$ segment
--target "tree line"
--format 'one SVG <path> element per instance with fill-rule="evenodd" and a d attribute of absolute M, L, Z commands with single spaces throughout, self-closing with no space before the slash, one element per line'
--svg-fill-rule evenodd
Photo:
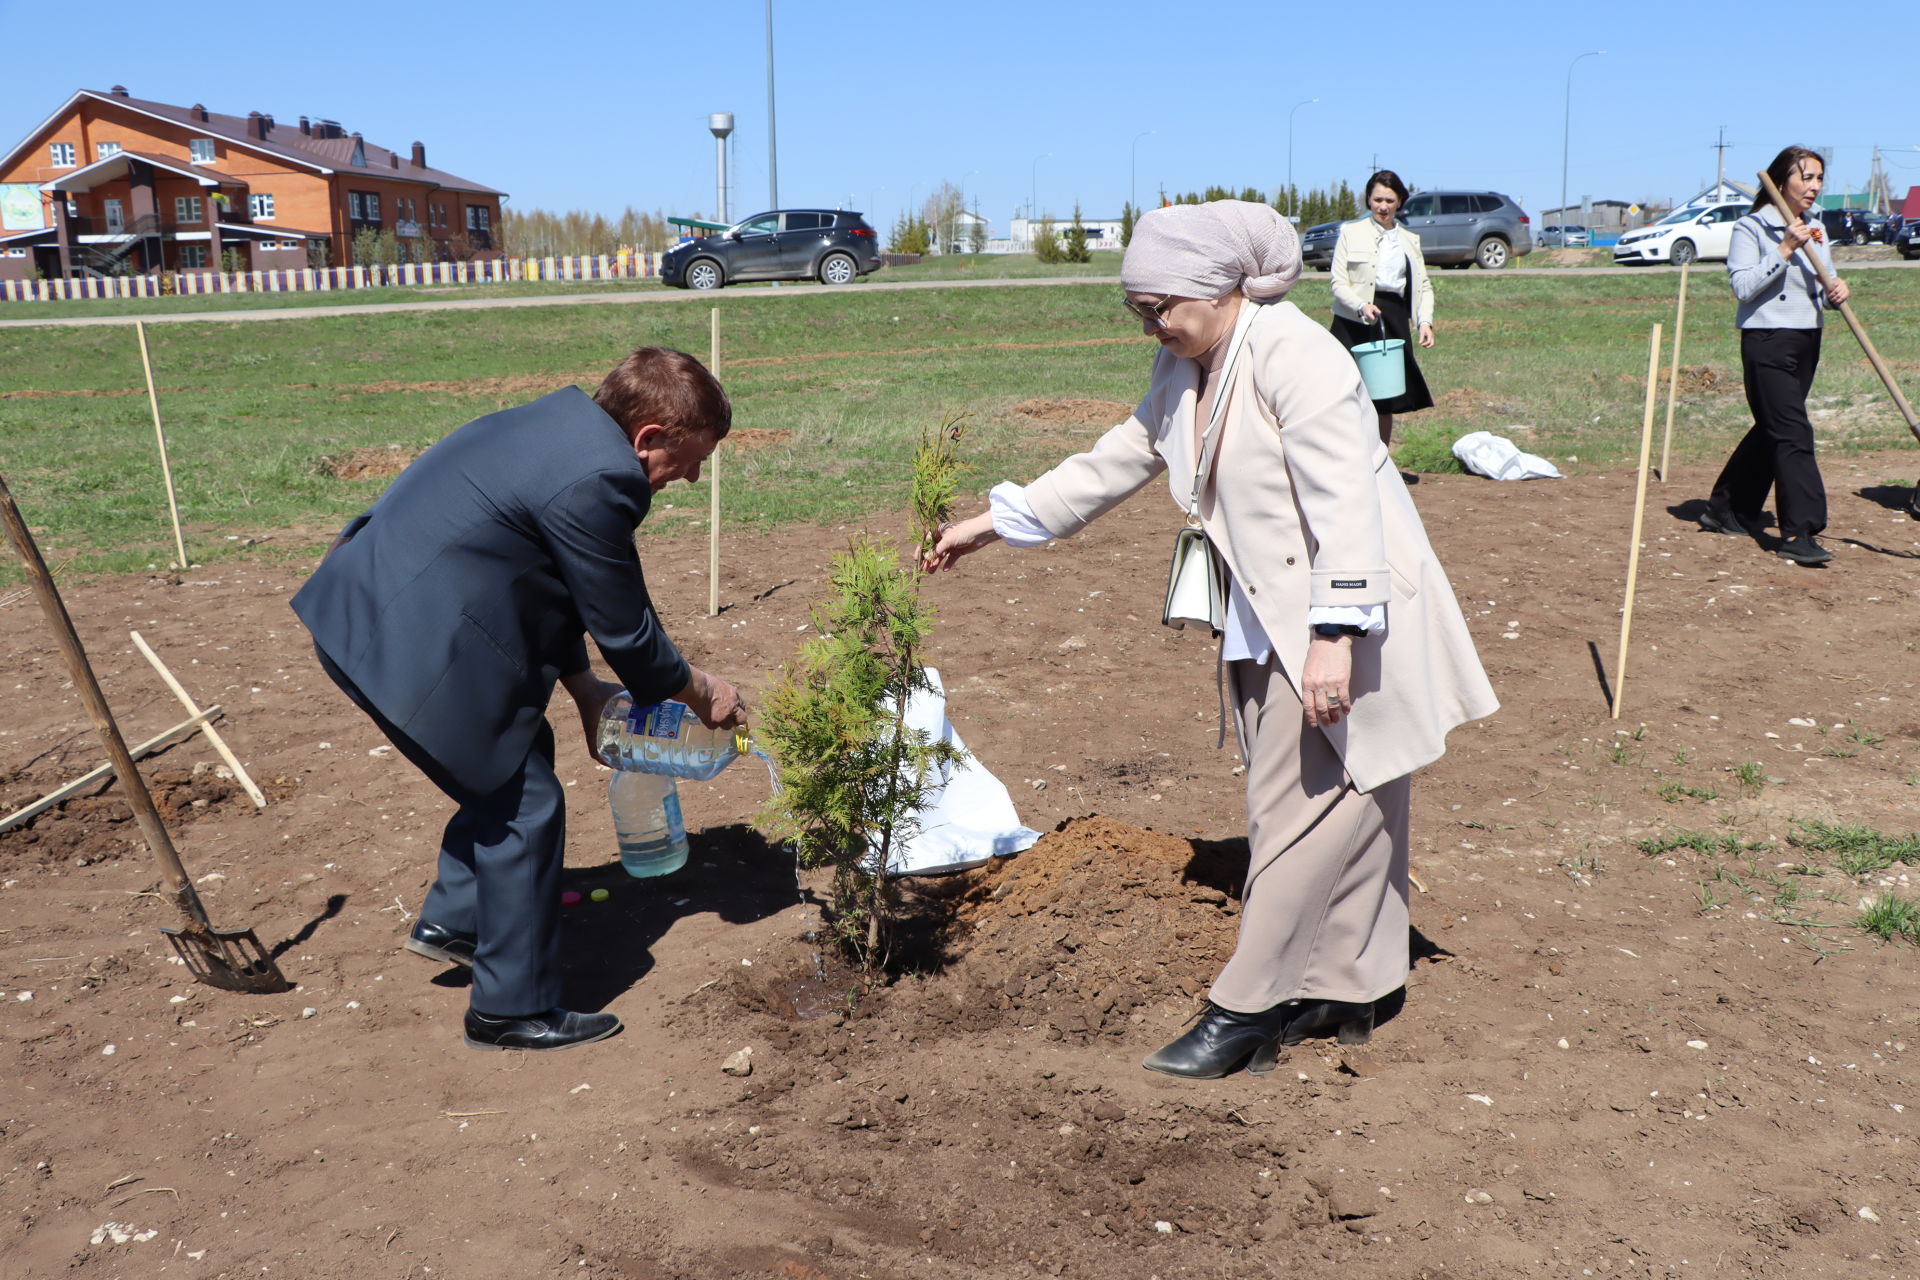
<path fill-rule="evenodd" d="M 497 229 L 498 247 L 509 257 L 613 255 L 623 246 L 641 252 L 661 253 L 678 240 L 678 230 L 668 224 L 664 214 L 639 212 L 630 206 L 614 219 L 576 209 L 562 213 L 537 208 L 520 210 L 504 206 Z"/>

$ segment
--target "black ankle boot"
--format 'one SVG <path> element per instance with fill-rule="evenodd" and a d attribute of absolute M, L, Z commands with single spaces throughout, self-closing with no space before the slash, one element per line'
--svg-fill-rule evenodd
<path fill-rule="evenodd" d="M 1374 1005 L 1327 1001 L 1286 1002 L 1260 1013 L 1239 1013 L 1207 1002 L 1188 1032 L 1142 1061 L 1147 1070 L 1194 1079 L 1217 1079 L 1244 1065 L 1249 1074 L 1265 1074 L 1276 1067 L 1278 1049 L 1335 1027 L 1340 1044 L 1363 1044 L 1371 1037 Z"/>

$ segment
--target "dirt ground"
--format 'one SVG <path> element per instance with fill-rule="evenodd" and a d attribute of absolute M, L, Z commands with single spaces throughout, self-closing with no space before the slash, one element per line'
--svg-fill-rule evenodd
<path fill-rule="evenodd" d="M 1510 1280 L 1514 1277 L 1911 1277 L 1920 1271 L 1916 951 L 1849 927 L 1859 900 L 1888 887 L 1915 894 L 1904 864 L 1867 876 L 1795 874 L 1829 858 L 1790 843 L 1809 820 L 1909 832 L 1920 758 L 1913 617 L 1920 528 L 1899 511 L 1917 456 L 1828 456 L 1834 565 L 1809 571 L 1690 523 L 1709 475 L 1653 485 L 1622 718 L 1609 720 L 1598 660 L 1613 671 L 1634 486 L 1625 472 L 1506 486 L 1467 476 L 1425 477 L 1414 490 L 1504 703 L 1414 785 L 1414 957 L 1403 1004 L 1362 1051 L 1316 1041 L 1288 1051 L 1274 1074 L 1192 1084 L 1141 1071 L 1138 1059 L 1176 1034 L 1232 942 L 1244 849 L 1238 761 L 1215 748 L 1212 647 L 1156 622 L 1174 510 L 1156 485 L 1070 544 L 983 554 L 929 588 L 943 611 L 936 652 L 966 742 L 1010 788 L 1041 844 L 984 872 L 917 883 L 919 910 L 949 921 L 897 983 L 859 999 L 814 960 L 816 913 L 788 858 L 745 825 L 766 785 L 746 767 L 683 789 L 695 855 L 673 879 L 633 882 L 614 862 L 603 784 L 564 705 L 556 708 L 573 821 L 567 885 L 612 895 L 565 911 L 570 1004 L 617 1011 L 624 1035 L 565 1055 L 481 1054 L 460 1043 L 463 976 L 400 951 L 448 808 L 321 676 L 285 603 L 300 575 L 234 561 L 204 572 L 81 583 L 66 598 L 130 741 L 157 734 L 184 716 L 127 639 L 138 628 L 200 701 L 224 706 L 226 735 L 271 799 L 256 811 L 199 737 L 144 762 L 216 925 L 255 927 L 297 989 L 246 997 L 194 985 L 157 931 L 175 921 L 116 787 L 82 797 L 0 837 L 0 1277 L 584 1277 L 882 1280 L 1049 1276 L 1128 1280 L 1339 1273 L 1354 1280 Z M 669 628 L 700 664 L 758 686 L 795 647 L 825 561 L 851 530 L 806 527 L 728 539 L 721 616 L 707 619 L 704 536 L 642 539 Z M 31 598 L 0 602 L 8 696 L 0 733 L 0 811 L 88 771 L 102 756 Z M 1679 834 L 1695 845 L 1648 855 L 1638 842 Z M 751 1075 L 721 1071 L 745 1047 Z"/>

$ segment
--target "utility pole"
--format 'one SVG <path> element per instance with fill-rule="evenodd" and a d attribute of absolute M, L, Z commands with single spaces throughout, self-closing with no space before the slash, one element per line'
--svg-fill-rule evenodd
<path fill-rule="evenodd" d="M 1724 137 L 1725 128 L 1723 124 L 1719 129 L 1719 139 L 1715 145 L 1717 157 L 1716 191 L 1724 182 L 1724 153 L 1731 144 L 1727 143 Z"/>
<path fill-rule="evenodd" d="M 1869 207 L 1873 212 L 1884 215 L 1892 212 L 1892 204 L 1891 193 L 1887 177 L 1881 160 L 1880 147 L 1875 143 L 1872 152 L 1872 167 L 1868 191 Z"/>

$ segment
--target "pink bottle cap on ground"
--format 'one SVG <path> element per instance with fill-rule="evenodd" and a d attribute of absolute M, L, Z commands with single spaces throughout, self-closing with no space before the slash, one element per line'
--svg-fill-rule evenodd
<path fill-rule="evenodd" d="M 582 900 L 582 895 L 577 891 L 568 890 L 562 893 L 560 901 L 565 906 L 570 906 L 579 904 Z"/>

